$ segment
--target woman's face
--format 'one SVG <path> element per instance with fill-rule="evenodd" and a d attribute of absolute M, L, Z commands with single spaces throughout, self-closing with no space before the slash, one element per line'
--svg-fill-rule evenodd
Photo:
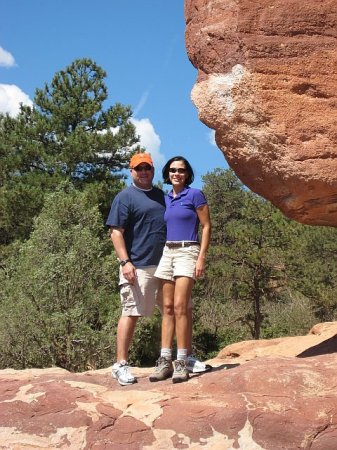
<path fill-rule="evenodd" d="M 182 161 L 175 161 L 170 164 L 169 173 L 169 179 L 172 184 L 172 186 L 181 187 L 185 186 L 186 182 L 187 179 L 189 174 L 188 173 L 184 162 Z"/>

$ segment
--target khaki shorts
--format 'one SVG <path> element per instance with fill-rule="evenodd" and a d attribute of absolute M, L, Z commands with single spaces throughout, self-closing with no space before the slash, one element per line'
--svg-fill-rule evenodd
<path fill-rule="evenodd" d="M 200 245 L 193 245 L 184 247 L 172 248 L 165 246 L 162 257 L 155 273 L 155 277 L 166 280 L 174 281 L 176 277 L 183 276 L 195 279 L 195 267 L 200 251 Z"/>
<path fill-rule="evenodd" d="M 152 315 L 158 299 L 158 294 L 161 302 L 161 281 L 157 278 L 153 276 L 157 266 L 148 266 L 150 267 L 137 268 L 136 270 L 137 278 L 135 284 L 131 285 L 124 277 L 120 268 L 120 277 L 119 281 L 121 302 L 122 306 L 122 316 L 144 316 L 148 317 Z"/>

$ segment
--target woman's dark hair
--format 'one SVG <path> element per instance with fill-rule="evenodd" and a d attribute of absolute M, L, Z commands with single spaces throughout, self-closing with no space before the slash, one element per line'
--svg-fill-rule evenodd
<path fill-rule="evenodd" d="M 189 185 L 194 182 L 194 173 L 192 168 L 189 162 L 184 157 L 180 156 L 175 156 L 168 160 L 162 170 L 163 182 L 166 184 L 172 184 L 169 178 L 169 171 L 171 163 L 177 161 L 182 161 L 185 165 L 188 175 L 185 182 L 188 186 Z"/>

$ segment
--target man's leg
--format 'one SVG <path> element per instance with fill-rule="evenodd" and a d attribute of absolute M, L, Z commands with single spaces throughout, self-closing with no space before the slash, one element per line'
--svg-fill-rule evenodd
<path fill-rule="evenodd" d="M 118 380 L 119 384 L 123 386 L 132 384 L 136 382 L 136 378 L 132 375 L 127 361 L 128 357 L 129 348 L 131 343 L 138 317 L 139 316 L 121 316 L 118 324 L 117 331 L 117 361 L 112 367 L 112 376 Z"/>
<path fill-rule="evenodd" d="M 112 367 L 112 376 L 118 380 L 119 384 L 123 386 L 132 384 L 137 381 L 131 372 L 128 362 L 128 357 L 129 349 L 134 333 L 139 314 L 136 308 L 139 300 L 135 301 L 138 295 L 138 290 L 132 285 L 125 282 L 121 274 L 121 283 L 120 294 L 123 313 L 119 320 L 117 328 L 116 362 Z"/>
<path fill-rule="evenodd" d="M 138 317 L 139 316 L 121 316 L 118 323 L 117 334 L 117 362 L 126 361 L 128 360 L 128 355 L 129 349 L 134 333 Z"/>

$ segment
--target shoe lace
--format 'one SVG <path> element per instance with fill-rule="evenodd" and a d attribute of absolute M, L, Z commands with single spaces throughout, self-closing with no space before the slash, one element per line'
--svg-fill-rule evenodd
<path fill-rule="evenodd" d="M 183 360 L 177 360 L 175 363 L 175 371 L 178 372 L 182 372 L 185 368 L 185 361 Z"/>
<path fill-rule="evenodd" d="M 167 366 L 167 361 L 165 357 L 159 357 L 159 358 L 156 362 L 156 370 L 158 370 L 162 368 L 163 366 Z"/>
<path fill-rule="evenodd" d="M 121 374 L 123 377 L 132 378 L 132 376 L 130 372 L 129 371 L 129 367 L 128 363 L 125 363 L 120 365 L 119 370 Z"/>

